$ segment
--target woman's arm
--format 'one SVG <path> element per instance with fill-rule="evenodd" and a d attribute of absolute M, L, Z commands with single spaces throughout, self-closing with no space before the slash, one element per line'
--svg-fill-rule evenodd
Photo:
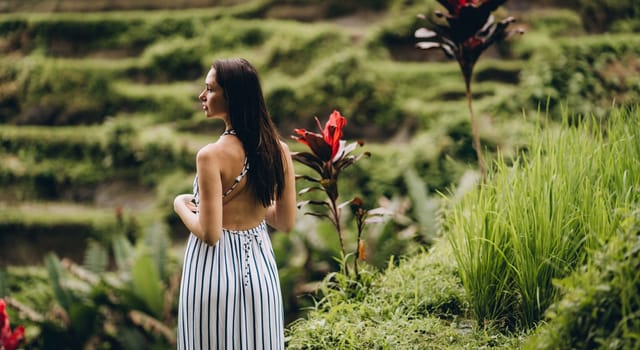
<path fill-rule="evenodd" d="M 284 162 L 285 172 L 284 170 L 285 179 L 282 197 L 274 202 L 267 210 L 266 216 L 266 220 L 269 225 L 280 231 L 288 232 L 294 227 L 297 211 L 296 202 L 295 171 L 289 149 L 287 144 L 281 141 L 282 153 Z"/>
<path fill-rule="evenodd" d="M 174 201 L 174 209 L 185 225 L 193 234 L 209 245 L 214 245 L 219 241 L 222 230 L 222 192 L 220 170 L 212 144 L 198 152 L 196 161 L 198 177 L 199 199 L 199 214 L 193 212 L 194 207 L 189 204 L 193 196 L 187 195 L 178 195 Z"/>

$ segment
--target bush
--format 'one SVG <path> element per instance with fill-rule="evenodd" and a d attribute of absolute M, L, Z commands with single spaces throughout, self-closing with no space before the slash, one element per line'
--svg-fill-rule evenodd
<path fill-rule="evenodd" d="M 544 106 L 548 99 L 551 115 L 558 115 L 562 104 L 577 115 L 588 116 L 592 114 L 603 118 L 613 103 L 623 106 L 635 103 L 640 95 L 640 85 L 638 78 L 640 74 L 640 39 L 635 36 L 625 35 L 609 36 L 586 37 L 578 41 L 568 38 L 555 41 L 554 46 L 548 46 L 546 50 L 538 51 L 521 73 L 521 84 L 517 98 L 512 100 L 511 104 L 515 103 L 528 109 L 535 109 L 540 105 Z"/>
<path fill-rule="evenodd" d="M 101 48 L 109 47 L 114 43 L 114 39 L 128 30 L 128 23 L 120 19 L 106 18 L 102 17 L 89 17 L 78 15 L 69 15 L 65 16 L 59 16 L 48 19 L 43 19 L 31 21 L 27 32 L 37 46 L 43 48 L 49 55 L 58 56 L 70 56 L 85 55 L 91 51 Z"/>
<path fill-rule="evenodd" d="M 71 67 L 55 61 L 33 60 L 22 60 L 15 69 L 15 97 L 19 103 L 17 115 L 9 116 L 7 121 L 19 124 L 57 125 L 91 124 L 101 122 L 113 107 L 111 84 L 108 73 L 104 72 Z M 0 80 L 5 80 L 4 76 Z"/>
<path fill-rule="evenodd" d="M 201 60 L 205 53 L 201 46 L 198 42 L 190 41 L 185 41 L 183 38 L 175 37 L 170 40 L 166 40 L 151 46 L 145 50 L 142 59 L 142 67 L 129 69 L 127 74 L 137 79 L 148 83 L 152 82 L 156 83 L 160 82 L 192 80 L 202 75 L 203 67 Z"/>
<path fill-rule="evenodd" d="M 253 47 L 258 46 L 266 42 L 274 33 L 266 28 L 266 26 L 257 21 L 251 20 L 237 20 L 225 18 L 216 21 L 210 24 L 205 25 L 204 32 L 210 50 L 219 51 L 239 48 L 242 47 Z"/>
<path fill-rule="evenodd" d="M 382 54 L 391 57 L 396 60 L 403 61 L 419 61 L 436 56 L 430 55 L 423 50 L 419 50 L 414 46 L 417 41 L 414 37 L 414 33 L 421 25 L 421 20 L 416 16 L 419 14 L 424 14 L 433 18 L 432 14 L 436 7 L 434 1 L 429 3 L 410 6 L 404 9 L 390 19 L 383 23 L 367 40 L 367 48 L 375 55 L 380 55 L 381 48 L 383 49 Z M 437 57 L 442 60 L 447 58 L 443 55 L 438 55 Z"/>
<path fill-rule="evenodd" d="M 101 145 L 101 138 L 98 134 L 100 129 L 91 127 L 84 128 L 80 127 L 76 128 L 60 128 L 56 129 L 57 132 L 44 128 L 32 127 L 19 127 L 3 126 L 0 130 L 0 153 L 17 154 L 24 160 L 32 159 L 36 162 L 48 159 L 56 158 L 65 159 L 71 161 L 81 161 L 86 160 L 99 163 L 105 156 L 104 150 Z"/>
<path fill-rule="evenodd" d="M 595 349 L 599 348 L 618 349 L 638 349 L 640 334 L 640 321 L 637 316 L 640 305 L 640 269 L 640 209 L 631 213 L 612 237 L 600 247 L 592 260 L 580 270 L 557 283 L 563 294 L 562 298 L 547 310 L 547 322 L 538 329 L 536 334 L 525 343 L 525 349 Z"/>
<path fill-rule="evenodd" d="M 276 100 L 271 94 L 267 95 L 269 106 L 276 106 L 284 119 L 294 115 L 296 120 L 307 120 L 306 124 L 294 126 L 315 129 L 315 122 L 310 117 L 328 115 L 335 109 L 339 109 L 341 113 L 349 118 L 349 123 L 345 128 L 345 132 L 353 138 L 360 138 L 366 136 L 373 138 L 392 134 L 403 122 L 404 116 L 399 109 L 394 87 L 391 82 L 385 80 L 379 75 L 367 69 L 363 64 L 364 58 L 356 54 L 346 52 L 329 58 L 317 66 L 288 89 L 277 90 L 280 95 L 274 95 L 282 100 Z M 281 99 L 286 98 L 295 93 L 295 100 L 291 101 Z M 286 110 L 287 106 L 292 106 L 293 110 Z"/>
<path fill-rule="evenodd" d="M 591 32 L 607 32 L 614 21 L 637 18 L 640 14 L 640 3 L 635 0 L 580 0 L 578 3 L 578 8 L 586 29 Z"/>
<path fill-rule="evenodd" d="M 291 76 L 298 76 L 305 72 L 316 62 L 320 59 L 324 59 L 333 52 L 338 52 L 343 48 L 348 46 L 348 41 L 344 34 L 338 31 L 330 30 L 323 30 L 321 31 L 314 31 L 291 37 L 290 40 L 278 40 L 271 49 L 269 56 L 266 61 L 266 65 L 272 69 L 277 69 Z"/>
<path fill-rule="evenodd" d="M 466 298 L 460 286 L 459 278 L 455 272 L 456 268 L 447 242 L 440 240 L 430 252 L 403 258 L 396 268 L 390 258 L 388 268 L 382 273 L 367 271 L 359 282 L 339 274 L 328 276 L 322 284 L 318 300 L 305 319 L 295 320 L 287 330 L 287 349 L 420 349 L 424 348 L 443 349 L 453 348 L 458 349 L 477 348 L 513 349 L 519 346 L 517 337 L 509 338 L 490 329 L 479 330 L 469 326 L 468 321 L 464 316 Z"/>
<path fill-rule="evenodd" d="M 584 34 L 584 32 L 582 20 L 578 13 L 569 9 L 555 9 L 538 10 L 528 12 L 523 20 L 530 24 L 530 29 L 526 30 L 529 32 L 544 33 L 552 37 L 563 36 L 574 36 Z"/>
<path fill-rule="evenodd" d="M 453 246 L 461 277 L 479 323 L 494 322 L 509 329 L 531 327 L 541 319 L 547 307 L 557 300 L 557 290 L 552 283 L 554 279 L 565 277 L 586 262 L 597 243 L 608 239 L 624 218 L 621 214 L 637 205 L 640 200 L 640 191 L 636 191 L 640 178 L 637 168 L 640 150 L 637 146 L 640 138 L 640 110 L 636 107 L 629 110 L 613 110 L 605 126 L 595 119 L 589 119 L 577 127 L 564 126 L 560 131 L 548 130 L 534 134 L 532 147 L 511 168 L 500 158 L 496 163 L 497 171 L 487 183 L 468 193 L 461 201 L 453 203 L 443 225 Z"/>

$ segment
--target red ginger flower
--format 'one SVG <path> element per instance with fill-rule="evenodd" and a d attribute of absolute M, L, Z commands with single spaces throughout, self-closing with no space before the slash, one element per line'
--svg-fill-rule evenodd
<path fill-rule="evenodd" d="M 24 338 L 24 326 L 17 326 L 13 332 L 11 330 L 8 316 L 6 312 L 6 305 L 4 300 L 0 298 L 0 350 L 15 350 L 20 343 Z"/>
<path fill-rule="evenodd" d="M 301 136 L 294 136 L 298 141 L 309 146 L 313 153 L 323 161 L 334 161 L 337 154 L 340 149 L 340 141 L 343 135 L 342 129 L 346 124 L 346 118 L 341 115 L 339 111 L 334 110 L 323 129 L 319 120 L 316 116 L 315 119 L 321 134 L 308 131 L 305 129 L 294 129 L 294 132 Z"/>

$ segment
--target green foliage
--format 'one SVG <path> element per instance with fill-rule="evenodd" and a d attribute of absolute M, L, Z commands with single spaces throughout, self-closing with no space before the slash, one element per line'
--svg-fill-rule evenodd
<path fill-rule="evenodd" d="M 204 70 L 201 60 L 205 53 L 202 44 L 196 41 L 187 41 L 183 38 L 179 37 L 172 37 L 174 38 L 164 40 L 147 47 L 141 59 L 142 68 L 138 69 L 134 68 L 129 70 L 128 75 L 148 83 L 159 83 L 171 81 L 192 80 L 202 75 Z"/>
<path fill-rule="evenodd" d="M 64 65 L 55 61 L 49 61 L 37 59 L 27 59 L 16 62 L 3 60 L 2 64 L 16 64 L 0 71 L 0 81 L 14 81 L 9 87 L 7 94 L 0 99 L 3 108 L 13 112 L 4 120 L 20 124 L 58 125 L 79 124 L 90 124 L 101 122 L 109 112 L 113 102 L 109 99 L 112 92 L 108 75 L 104 72 L 89 71 Z"/>
<path fill-rule="evenodd" d="M 103 272 L 106 270 L 108 263 L 108 251 L 100 244 L 96 240 L 91 240 L 88 244 L 85 253 L 83 264 L 88 270 L 94 273 L 98 274 Z"/>
<path fill-rule="evenodd" d="M 288 40 L 278 40 L 273 42 L 274 47 L 271 50 L 267 63 L 270 67 L 278 69 L 291 76 L 299 76 L 312 66 L 310 64 L 319 59 L 323 58 L 323 53 L 339 51 L 343 47 L 347 46 L 348 42 L 346 36 L 339 31 L 335 30 L 319 31 L 301 32 L 307 35 L 293 36 Z"/>
<path fill-rule="evenodd" d="M 267 42 L 275 33 L 279 29 L 276 25 L 275 28 L 271 28 L 262 21 L 254 20 L 240 20 L 227 18 L 223 18 L 214 23 L 208 24 L 205 33 L 206 40 L 211 50 L 218 51 L 242 48 L 243 47 L 254 47 L 259 46 Z"/>
<path fill-rule="evenodd" d="M 470 192 L 460 202 L 454 202 L 445 219 L 445 229 L 453 246 L 461 277 L 471 301 L 472 308 L 479 322 L 492 321 L 506 327 L 530 327 L 540 320 L 546 309 L 556 300 L 558 291 L 552 283 L 554 279 L 564 277 L 586 262 L 598 242 L 608 239 L 624 218 L 619 214 L 633 207 L 640 199 L 637 185 L 640 181 L 640 174 L 636 171 L 640 154 L 637 141 L 640 137 L 640 127 L 637 107 L 629 110 L 613 110 L 606 124 L 600 127 L 596 119 L 589 119 L 574 128 L 564 126 L 559 130 L 550 129 L 534 133 L 531 148 L 511 168 L 501 159 L 496 160 L 496 173 L 487 183 Z"/>
<path fill-rule="evenodd" d="M 638 268 L 640 261 L 640 212 L 636 210 L 629 214 L 614 234 L 598 248 L 591 261 L 568 277 L 556 282 L 562 293 L 562 298 L 550 307 L 546 314 L 548 322 L 543 324 L 525 345 L 525 349 L 599 349 L 603 348 L 614 349 L 637 349 L 640 332 L 640 322 L 637 316 L 640 305 L 640 297 L 637 292 L 640 287 L 640 272 Z"/>
<path fill-rule="evenodd" d="M 606 32 L 613 23 L 618 20 L 637 18 L 640 14 L 640 3 L 633 0 L 579 0 L 578 7 L 586 29 L 590 31 L 602 32 Z"/>
<path fill-rule="evenodd" d="M 171 243 L 169 239 L 166 226 L 159 222 L 157 222 L 150 225 L 147 229 L 143 238 L 144 245 L 148 248 L 156 271 L 160 279 L 163 280 L 169 277 L 169 272 L 165 269 L 169 261 L 168 251 Z"/>
<path fill-rule="evenodd" d="M 328 276 L 323 283 L 321 298 L 305 318 L 293 322 L 287 332 L 287 349 L 415 349 L 427 346 L 434 349 L 465 348 L 480 348 L 487 347 L 509 349 L 517 348 L 519 341 L 516 336 L 508 337 L 489 329 L 484 330 L 476 328 L 464 317 L 465 297 L 448 244 L 440 239 L 430 252 L 404 258 L 396 268 L 391 260 L 384 274 L 368 270 L 363 281 L 357 282 L 339 274 Z"/>
<path fill-rule="evenodd" d="M 558 39 L 547 49 L 536 54 L 521 74 L 522 81 L 518 96 L 512 102 L 533 110 L 549 101 L 550 115 L 559 115 L 560 107 L 564 105 L 577 116 L 588 116 L 593 114 L 602 118 L 608 111 L 612 104 L 623 106 L 634 104 L 640 91 L 638 57 L 640 53 L 640 41 L 637 36 L 627 35 L 614 36 L 605 35 L 601 36 L 593 36 L 580 40 L 568 39 Z"/>
<path fill-rule="evenodd" d="M 275 121 L 282 127 L 289 125 L 288 120 L 305 120 L 304 124 L 292 126 L 289 130 L 302 127 L 312 130 L 316 129 L 314 121 L 309 116 L 329 115 L 333 109 L 339 109 L 349 120 L 344 132 L 355 138 L 363 137 L 362 129 L 366 127 L 370 137 L 375 137 L 383 133 L 389 134 L 395 130 L 405 117 L 398 108 L 397 101 L 393 86 L 381 76 L 369 70 L 364 63 L 367 59 L 359 54 L 348 51 L 336 54 L 311 68 L 305 75 L 292 83 L 288 81 L 274 82 L 273 94 L 267 93 L 266 99 Z"/>
<path fill-rule="evenodd" d="M 526 32 L 539 33 L 544 33 L 550 37 L 567 36 L 574 36 L 586 34 L 584 32 L 582 20 L 578 13 L 569 9 L 555 9 L 547 9 L 528 11 L 523 19 L 530 27 Z"/>
<path fill-rule="evenodd" d="M 61 281 L 63 277 L 64 271 L 59 259 L 55 254 L 51 253 L 45 257 L 45 263 L 53 291 L 57 302 L 60 306 L 66 310 L 68 310 L 72 303 L 72 296 L 63 286 Z"/>
<path fill-rule="evenodd" d="M 8 276 L 7 272 L 4 268 L 0 268 L 0 298 L 4 298 L 8 293 Z"/>
<path fill-rule="evenodd" d="M 149 239 L 138 241 L 135 251 L 124 235 L 118 234 L 113 238 L 114 256 L 118 271 L 106 271 L 103 266 L 95 266 L 104 263 L 103 255 L 107 251 L 100 243 L 92 242 L 85 253 L 87 265 L 96 268 L 97 273 L 87 270 L 68 259 L 59 260 L 54 254 L 47 255 L 45 263 L 48 271 L 50 285 L 57 305 L 44 305 L 49 311 L 44 315 L 32 310 L 24 316 L 34 323 L 35 335 L 29 345 L 35 348 L 49 348 L 53 346 L 66 349 L 84 348 L 97 342 L 108 348 L 123 348 L 132 349 L 176 346 L 171 323 L 173 318 L 166 319 L 168 313 L 173 312 L 170 307 L 166 309 L 165 300 L 173 298 L 177 289 L 174 282 L 168 282 L 170 289 L 165 291 L 165 281 L 175 280 L 174 277 L 162 279 L 159 271 L 164 271 L 169 260 L 154 258 L 154 254 L 160 254 L 155 250 L 167 248 L 159 245 L 148 247 Z M 148 233 L 152 239 L 161 237 L 158 233 Z M 159 268 L 158 263 L 164 264 Z"/>
<path fill-rule="evenodd" d="M 53 18 L 42 18 L 36 21 L 30 21 L 29 26 L 26 30 L 27 35 L 31 36 L 38 46 L 44 48 L 48 54 L 53 56 L 62 55 L 80 55 L 112 43 L 114 38 L 128 30 L 128 26 L 126 22 L 116 18 L 108 18 L 73 16 L 62 16 Z M 64 41 L 69 45 L 59 45 Z"/>
<path fill-rule="evenodd" d="M 138 257 L 133 264 L 132 271 L 131 289 L 133 293 L 144 305 L 146 311 L 157 317 L 162 316 L 163 306 L 163 288 L 161 282 L 159 273 L 155 264 L 151 256 L 146 253 L 139 253 Z"/>
<path fill-rule="evenodd" d="M 413 205 L 413 216 L 415 216 L 420 224 L 420 229 L 421 233 L 424 238 L 425 243 L 431 244 L 439 233 L 438 212 L 440 208 L 440 201 L 434 198 L 429 198 L 429 193 L 424 181 L 422 180 L 414 169 L 410 169 L 405 172 L 404 177 L 408 194 L 412 201 Z"/>
<path fill-rule="evenodd" d="M 431 15 L 438 5 L 433 1 L 411 4 L 399 10 L 397 14 L 388 19 L 372 32 L 367 39 L 367 47 L 370 52 L 376 56 L 389 57 L 400 60 L 415 61 L 422 59 L 425 55 L 415 48 L 416 41 L 413 36 L 414 32 L 419 26 L 420 20 L 415 16 L 419 13 Z M 444 59 L 443 55 L 440 59 Z"/>

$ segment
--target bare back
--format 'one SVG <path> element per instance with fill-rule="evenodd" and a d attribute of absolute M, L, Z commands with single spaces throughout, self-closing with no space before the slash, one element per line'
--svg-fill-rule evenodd
<path fill-rule="evenodd" d="M 241 143 L 239 139 L 232 135 L 223 135 L 208 151 L 215 152 L 215 156 L 219 160 L 219 164 L 222 192 L 223 194 L 229 191 L 222 199 L 222 227 L 231 230 L 243 230 L 256 227 L 264 220 L 267 208 L 263 207 L 254 194 L 247 182 L 247 175 L 243 176 L 234 188 L 234 184 L 237 178 L 243 173 L 246 156 Z M 249 164 L 248 171 L 252 171 Z"/>

